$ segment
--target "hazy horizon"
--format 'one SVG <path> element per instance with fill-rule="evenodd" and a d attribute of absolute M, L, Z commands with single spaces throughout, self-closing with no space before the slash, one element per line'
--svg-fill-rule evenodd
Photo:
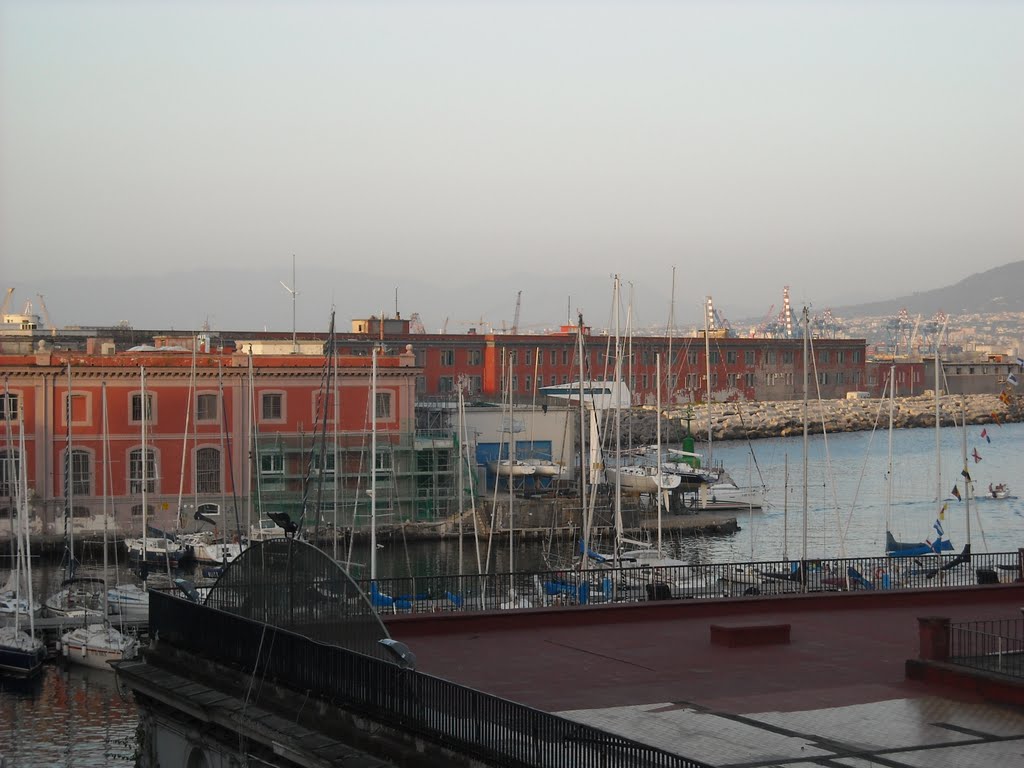
<path fill-rule="evenodd" d="M 295 258 L 299 330 L 324 328 L 333 304 L 341 321 L 394 309 L 396 288 L 403 317 L 418 312 L 428 330 L 509 323 L 522 290 L 521 327 L 553 326 L 581 310 L 598 326 L 609 323 L 613 272 L 634 288 L 636 325 L 666 324 L 676 266 L 676 322 L 694 322 L 708 293 L 727 317 L 756 317 L 781 308 L 783 286 L 790 286 L 794 303 L 823 307 L 866 302 L 930 290 L 1023 258 L 1024 136 L 1024 4 L 1004 2 L 771 2 L 399 2 L 62 2 L 3 0 L 0 4 L 0 269 L 18 308 L 41 292 L 56 325 L 130 323 L 136 327 L 196 328 L 213 315 L 219 328 L 292 328 L 292 254 Z"/>

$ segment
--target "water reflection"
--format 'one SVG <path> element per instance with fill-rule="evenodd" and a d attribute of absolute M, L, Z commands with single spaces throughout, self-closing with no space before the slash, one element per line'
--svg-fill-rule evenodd
<path fill-rule="evenodd" d="M 39 679 L 28 683 L 13 684 L 0 679 L 0 754 L 4 768 L 23 766 L 109 766 L 133 764 L 135 760 L 137 711 L 134 699 L 118 689 L 114 673 L 48 663 Z"/>

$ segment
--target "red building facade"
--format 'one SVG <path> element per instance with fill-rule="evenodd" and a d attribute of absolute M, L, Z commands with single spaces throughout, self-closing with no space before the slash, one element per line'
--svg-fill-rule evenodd
<path fill-rule="evenodd" d="M 341 498 L 365 497 L 369 467 L 375 465 L 399 500 L 411 478 L 395 477 L 415 461 L 415 357 L 409 350 L 379 357 L 376 384 L 378 455 L 372 463 L 366 454 L 370 426 L 371 360 L 365 357 L 341 358 L 329 367 L 323 356 L 255 356 L 217 353 L 155 352 L 96 355 L 52 352 L 0 357 L 4 385 L 0 445 L 0 514 L 10 517 L 19 461 L 26 464 L 34 533 L 61 535 L 66 512 L 78 530 L 102 530 L 103 509 L 121 532 L 140 530 L 144 499 L 153 526 L 175 528 L 201 511 L 231 529 L 259 512 L 259 501 L 301 514 L 302 498 L 310 499 L 308 476 L 322 474 L 328 478 L 327 499 Z M 25 429 L 25 455 L 19 450 L 19 430 Z M 424 495 L 409 487 L 404 496 Z M 337 378 L 326 376 L 336 367 Z"/>
<path fill-rule="evenodd" d="M 528 403 L 539 387 L 578 381 L 581 369 L 585 379 L 613 379 L 614 347 L 610 336 L 585 334 L 582 367 L 575 327 L 564 327 L 560 333 L 545 335 L 467 334 L 411 334 L 390 332 L 386 325 L 383 334 L 352 333 L 339 336 L 336 343 L 341 354 L 365 355 L 378 339 L 389 345 L 414 344 L 422 377 L 417 386 L 420 397 L 443 397 L 455 392 L 461 380 L 467 392 L 493 398 L 500 397 L 503 369 L 510 369 L 513 398 Z M 709 354 L 712 397 L 719 400 L 785 400 L 803 397 L 803 344 L 801 339 L 757 339 L 712 336 L 706 346 L 703 336 L 679 338 L 643 336 L 624 342 L 623 380 L 629 384 L 634 404 L 655 404 L 658 389 L 657 356 L 661 355 L 661 396 L 664 403 L 695 402 L 706 399 Z M 811 346 L 809 372 L 822 397 L 833 398 L 866 389 L 864 340 L 815 338 Z"/>

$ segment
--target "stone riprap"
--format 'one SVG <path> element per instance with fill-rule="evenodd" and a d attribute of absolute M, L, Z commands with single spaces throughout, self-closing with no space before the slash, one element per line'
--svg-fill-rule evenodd
<path fill-rule="evenodd" d="M 803 434 L 803 401 L 740 401 L 711 404 L 711 427 L 713 440 L 752 439 Z M 861 431 L 888 427 L 889 401 L 876 398 L 813 400 L 807 404 L 809 433 L 821 433 L 823 423 L 829 433 Z M 1024 410 L 1015 395 L 1007 404 L 996 395 L 949 396 L 941 398 L 941 416 L 943 427 L 961 423 L 963 411 L 969 424 L 1006 423 L 1024 421 Z M 934 396 L 926 395 L 897 398 L 894 405 L 893 425 L 898 428 L 935 426 Z M 633 446 L 654 444 L 656 437 L 656 412 L 652 409 L 634 409 L 623 413 L 623 436 L 632 435 Z M 684 437 L 687 406 L 663 410 L 662 441 L 676 444 Z M 688 407 L 692 416 L 690 428 L 700 441 L 706 439 L 708 428 L 707 404 L 694 404 Z"/>

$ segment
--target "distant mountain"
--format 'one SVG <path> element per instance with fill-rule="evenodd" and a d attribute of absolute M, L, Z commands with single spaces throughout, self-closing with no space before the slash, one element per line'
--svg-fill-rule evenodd
<path fill-rule="evenodd" d="M 950 315 L 1007 312 L 1024 312 L 1024 261 L 1018 261 L 980 273 L 976 273 L 953 285 L 884 301 L 838 307 L 833 307 L 833 314 L 842 317 L 891 316 L 905 308 L 910 314 L 931 315 L 941 310 Z"/>

